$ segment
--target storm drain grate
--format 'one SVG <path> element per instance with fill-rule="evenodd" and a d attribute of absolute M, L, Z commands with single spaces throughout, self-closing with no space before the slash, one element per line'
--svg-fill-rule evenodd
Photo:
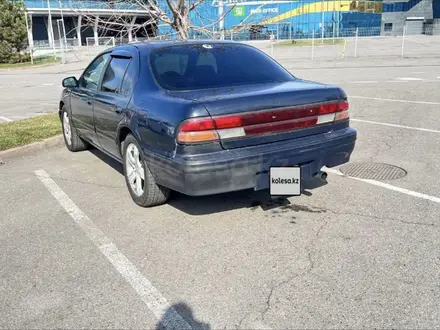
<path fill-rule="evenodd" d="M 340 172 L 348 176 L 364 179 L 377 180 L 394 180 L 399 179 L 406 176 L 407 172 L 403 169 L 399 167 L 392 165 L 380 163 L 374 163 L 368 162 L 366 163 L 354 163 L 345 165 L 340 168 Z"/>

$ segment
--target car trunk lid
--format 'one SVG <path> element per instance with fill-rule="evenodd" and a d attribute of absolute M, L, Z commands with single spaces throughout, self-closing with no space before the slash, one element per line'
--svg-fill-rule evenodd
<path fill-rule="evenodd" d="M 276 83 L 248 86 L 232 87 L 208 90 L 170 92 L 170 96 L 189 99 L 198 102 L 203 103 L 212 118 L 223 148 L 228 149 L 272 142 L 321 133 L 323 129 L 322 124 L 327 123 L 327 132 L 329 129 L 328 124 L 334 121 L 335 116 L 333 112 L 342 111 L 334 108 L 330 109 L 323 109 L 322 105 L 338 104 L 346 99 L 345 93 L 337 87 L 301 80 L 297 80 L 286 83 Z"/>

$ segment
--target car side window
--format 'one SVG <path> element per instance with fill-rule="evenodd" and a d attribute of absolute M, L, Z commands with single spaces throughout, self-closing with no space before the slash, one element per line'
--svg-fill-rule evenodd
<path fill-rule="evenodd" d="M 99 82 L 102 72 L 110 57 L 108 53 L 100 56 L 93 61 L 86 70 L 83 75 L 80 84 L 80 86 L 87 89 L 96 91 L 98 87 Z"/>
<path fill-rule="evenodd" d="M 125 58 L 113 57 L 110 62 L 105 72 L 102 82 L 101 90 L 105 92 L 109 92 L 118 94 L 120 93 L 121 85 L 123 79 L 126 71 L 131 59 L 129 58 Z"/>
<path fill-rule="evenodd" d="M 135 81 L 136 75 L 136 70 L 135 61 L 131 60 L 128 68 L 125 74 L 121 88 L 121 94 L 125 96 L 129 96 L 131 93 L 133 89 Z"/>

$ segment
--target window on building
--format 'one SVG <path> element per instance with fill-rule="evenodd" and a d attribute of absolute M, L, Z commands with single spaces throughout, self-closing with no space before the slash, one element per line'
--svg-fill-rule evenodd
<path fill-rule="evenodd" d="M 393 24 L 391 23 L 384 23 L 384 31 L 387 32 L 391 32 L 392 30 Z"/>

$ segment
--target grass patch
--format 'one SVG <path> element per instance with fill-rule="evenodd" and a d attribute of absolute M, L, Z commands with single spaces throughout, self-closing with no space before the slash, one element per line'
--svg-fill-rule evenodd
<path fill-rule="evenodd" d="M 295 39 L 297 40 L 293 40 L 283 41 L 275 44 L 275 46 L 284 46 L 284 47 L 288 46 L 295 47 L 308 46 L 312 46 L 312 39 Z M 314 44 L 315 46 L 324 45 L 339 45 L 344 43 L 344 39 L 341 38 L 337 39 L 325 39 L 321 40 L 320 38 L 315 38 L 314 40 Z"/>
<path fill-rule="evenodd" d="M 40 65 L 51 64 L 55 64 L 60 63 L 61 59 L 59 58 L 55 59 L 55 57 L 53 56 L 48 56 L 46 57 L 42 57 L 34 58 L 34 63 L 29 62 L 13 63 L 0 63 L 0 69 L 21 68 L 31 67 Z"/>
<path fill-rule="evenodd" d="M 13 122 L 0 124 L 0 151 L 24 145 L 51 137 L 60 134 L 62 131 L 61 123 L 57 112 L 52 114 L 42 115 Z"/>

